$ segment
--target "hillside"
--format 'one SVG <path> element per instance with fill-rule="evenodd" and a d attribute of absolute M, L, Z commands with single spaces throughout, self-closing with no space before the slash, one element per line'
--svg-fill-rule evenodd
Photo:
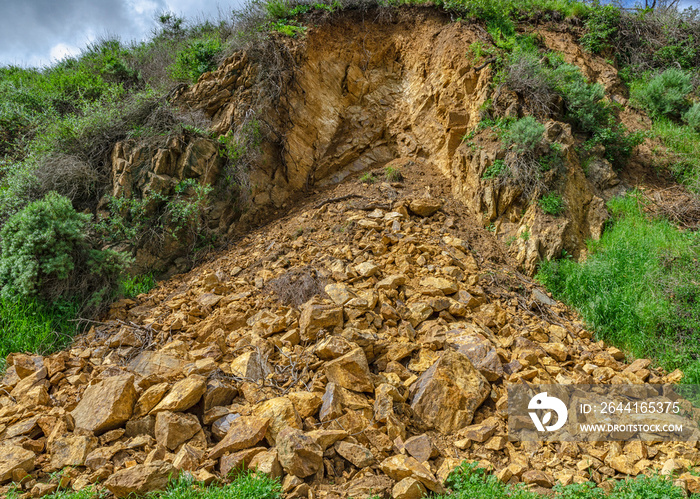
<path fill-rule="evenodd" d="M 38 498 L 62 490 L 120 497 L 160 490 L 179 475 L 192 487 L 233 482 L 248 468 L 279 480 L 285 497 L 418 499 L 428 494 L 473 498 L 470 482 L 489 497 L 534 497 L 555 487 L 560 497 L 660 497 L 664 494 L 700 493 L 698 441 L 524 442 L 508 440 L 506 389 L 514 384 L 640 385 L 700 380 L 700 303 L 697 224 L 700 122 L 694 13 L 660 9 L 636 14 L 573 2 L 483 5 L 402 6 L 268 3 L 252 4 L 231 23 L 188 25 L 168 15 L 152 41 L 128 47 L 106 41 L 51 69 L 1 68 L 0 171 L 0 352 L 6 354 L 0 397 L 0 494 Z M 485 478 L 464 460 L 494 473 L 496 480 Z M 626 487 L 648 490 L 646 496 L 623 495 Z"/>

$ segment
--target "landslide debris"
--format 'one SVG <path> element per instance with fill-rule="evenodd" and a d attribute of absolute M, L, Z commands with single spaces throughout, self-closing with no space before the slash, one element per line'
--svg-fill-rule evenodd
<path fill-rule="evenodd" d="M 539 487 L 639 474 L 652 469 L 676 469 L 689 490 L 700 490 L 700 478 L 683 470 L 700 460 L 697 442 L 667 443 L 642 442 L 574 443 L 508 442 L 506 430 L 506 383 L 638 383 L 679 381 L 680 372 L 664 373 L 642 358 L 628 364 L 622 351 L 593 340 L 577 319 L 524 276 L 512 270 L 492 235 L 477 226 L 467 209 L 449 196 L 450 186 L 422 162 L 403 168 L 404 182 L 365 185 L 350 181 L 315 195 L 287 216 L 237 241 L 233 248 L 188 274 L 175 276 L 147 295 L 116 303 L 102 322 L 94 323 L 71 349 L 47 356 L 12 354 L 0 386 L 0 493 L 17 483 L 24 491 L 49 491 L 57 486 L 55 471 L 68 467 L 60 483 L 77 491 L 96 483 L 119 498 L 163 488 L 168 478 L 185 472 L 204 482 L 226 481 L 248 467 L 281 479 L 286 497 L 361 498 L 372 495 L 408 499 L 443 490 L 445 477 L 464 459 L 481 461 L 506 482 L 522 482 Z M 284 297 L 297 290 L 299 306 L 281 300 L 279 282 L 285 282 Z"/>

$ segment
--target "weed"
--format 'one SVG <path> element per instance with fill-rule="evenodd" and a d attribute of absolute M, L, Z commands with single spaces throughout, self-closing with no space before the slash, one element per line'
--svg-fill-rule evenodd
<path fill-rule="evenodd" d="M 376 183 L 377 179 L 371 172 L 367 172 L 360 177 L 360 182 L 363 183 L 367 184 L 371 184 Z"/>
<path fill-rule="evenodd" d="M 484 172 L 482 175 L 482 180 L 488 180 L 503 176 L 508 173 L 508 169 L 504 160 L 495 160 Z"/>
<path fill-rule="evenodd" d="M 119 291 L 118 293 L 126 298 L 134 298 L 141 294 L 147 293 L 157 285 L 156 281 L 152 274 L 147 274 L 131 276 L 122 278 L 119 284 Z"/>
<path fill-rule="evenodd" d="M 564 208 L 564 203 L 560 195 L 555 193 L 550 193 L 545 195 L 539 199 L 538 203 L 543 212 L 553 216 L 557 216 L 563 212 Z"/>
<path fill-rule="evenodd" d="M 400 182 L 404 180 L 403 176 L 399 169 L 389 166 L 385 168 L 385 179 L 389 182 Z"/>

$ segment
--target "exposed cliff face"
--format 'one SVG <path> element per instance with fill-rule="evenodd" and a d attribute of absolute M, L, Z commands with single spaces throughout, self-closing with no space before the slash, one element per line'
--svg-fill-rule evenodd
<path fill-rule="evenodd" d="M 498 142 L 485 139 L 477 150 L 463 143 L 463 136 L 478 125 L 482 106 L 493 92 L 491 67 L 476 69 L 465 54 L 470 44 L 478 40 L 488 42 L 489 36 L 477 25 L 453 22 L 433 10 L 419 9 L 388 22 L 378 22 L 369 14 L 354 14 L 310 28 L 304 40 L 275 40 L 280 63 L 271 68 L 270 60 L 241 51 L 228 58 L 216 72 L 204 74 L 197 84 L 177 95 L 176 102 L 203 111 L 211 118 L 214 134 L 240 131 L 253 112 L 264 125 L 266 138 L 254 168 L 249 170 L 252 203 L 245 221 L 251 221 L 273 210 L 283 208 L 289 199 L 312 187 L 334 183 L 359 170 L 378 167 L 396 158 L 424 159 L 452 182 L 453 194 L 467 205 L 510 246 L 509 251 L 526 271 L 533 272 L 539 259 L 558 256 L 562 250 L 579 257 L 588 237 L 598 238 L 607 215 L 603 200 L 621 188 L 616 175 L 604 159 L 595 157 L 585 175 L 574 150 L 575 140 L 568 125 L 551 121 L 547 126 L 547 140 L 561 143 L 565 171 L 556 185 L 568 208 L 562 217 L 546 216 L 536 204 L 526 202 L 519 188 L 481 179 L 485 169 L 504 154 Z M 626 102 L 615 69 L 599 58 L 583 53 L 570 35 L 542 31 L 545 43 L 579 66 L 588 78 L 602 83 L 614 101 Z M 151 168 L 140 192 L 158 183 L 169 184 L 156 169 L 168 152 L 151 150 Z M 236 230 L 225 206 L 212 210 L 220 216 L 212 225 L 222 232 Z M 506 96 L 511 114 L 522 113 L 516 94 Z M 184 170 L 177 169 L 176 181 Z M 207 169 L 201 164 L 193 170 Z M 120 167 L 115 167 L 115 181 Z"/>

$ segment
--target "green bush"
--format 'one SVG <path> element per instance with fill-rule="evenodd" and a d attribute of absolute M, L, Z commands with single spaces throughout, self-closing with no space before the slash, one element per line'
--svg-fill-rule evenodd
<path fill-rule="evenodd" d="M 507 174 L 508 170 L 507 166 L 504 160 L 496 160 L 487 168 L 482 175 L 482 180 L 488 180 L 496 178 Z"/>
<path fill-rule="evenodd" d="M 695 130 L 700 132 L 700 102 L 696 102 L 689 108 L 683 116 L 683 121 L 689 126 Z"/>
<path fill-rule="evenodd" d="M 670 68 L 653 78 L 647 84 L 639 84 L 633 87 L 633 97 L 645 107 L 654 118 L 665 117 L 677 119 L 689 108 L 688 95 L 692 90 L 691 73 L 675 68 Z"/>
<path fill-rule="evenodd" d="M 222 45 L 220 40 L 215 38 L 206 38 L 204 39 L 194 40 L 178 52 L 174 63 L 170 68 L 170 74 L 172 78 L 179 81 L 196 82 L 201 75 L 206 72 L 216 70 L 218 57 L 222 50 Z"/>
<path fill-rule="evenodd" d="M 545 129 L 544 125 L 540 123 L 532 116 L 527 116 L 516 121 L 503 136 L 503 142 L 506 147 L 512 147 L 517 153 L 533 152 L 537 145 L 541 143 Z"/>
<path fill-rule="evenodd" d="M 91 216 L 76 212 L 68 199 L 55 193 L 49 193 L 45 198 L 31 203 L 7 221 L 0 231 L 0 295 L 7 300 L 17 297 L 27 298 L 38 296 L 52 300 L 64 298 L 90 299 L 104 297 L 113 287 L 117 278 L 129 262 L 125 254 L 110 250 L 93 249 L 86 236 Z"/>
<path fill-rule="evenodd" d="M 559 298 L 574 306 L 599 338 L 610 342 L 639 357 L 654 358 L 664 367 L 670 370 L 680 368 L 686 373 L 685 380 L 691 383 L 700 383 L 700 288 L 696 285 L 700 280 L 700 234 L 691 232 L 681 232 L 666 220 L 647 218 L 637 198 L 631 196 L 612 200 L 607 204 L 613 216 L 613 224 L 598 241 L 591 242 L 589 246 L 590 256 L 582 263 L 567 260 L 543 262 L 537 277 Z"/>
<path fill-rule="evenodd" d="M 564 210 L 564 203 L 560 195 L 553 193 L 549 193 L 541 198 L 538 203 L 543 212 L 550 215 L 557 216 Z"/>
<path fill-rule="evenodd" d="M 586 32 L 581 38 L 580 43 L 586 50 L 592 53 L 597 54 L 612 47 L 610 41 L 617 33 L 621 15 L 621 11 L 617 6 L 611 5 L 605 5 L 592 9 L 585 23 Z"/>

